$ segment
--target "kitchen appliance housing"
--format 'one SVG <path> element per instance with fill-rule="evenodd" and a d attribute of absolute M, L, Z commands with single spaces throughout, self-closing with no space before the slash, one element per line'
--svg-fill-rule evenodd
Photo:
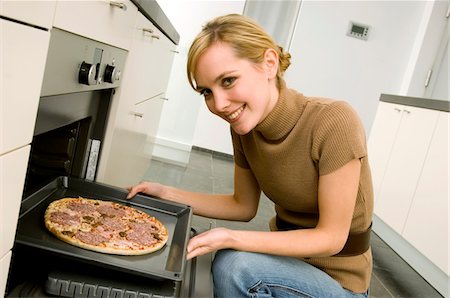
<path fill-rule="evenodd" d="M 25 189 L 26 194 L 30 193 L 59 176 L 63 175 L 85 178 L 90 154 L 91 144 L 95 140 L 94 144 L 102 141 L 106 130 L 105 124 L 108 116 L 110 104 L 116 88 L 120 86 L 120 75 L 125 63 L 127 54 L 125 50 L 92 40 L 57 28 L 52 28 L 51 36 L 34 134 L 32 145 Z M 95 168 L 96 164 L 91 164 L 91 170 Z M 98 156 L 99 152 L 91 152 Z M 89 174 L 95 179 L 95 174 Z"/>
<path fill-rule="evenodd" d="M 130 297 L 149 297 L 156 295 L 171 297 L 180 295 L 185 278 L 185 247 L 191 233 L 190 222 L 192 211 L 190 207 L 169 203 L 163 203 L 148 197 L 140 196 L 130 201 L 125 200 L 125 190 L 94 182 L 111 105 L 116 90 L 120 85 L 121 73 L 124 67 L 127 54 L 126 50 L 56 28 L 52 28 L 44 77 L 29 161 L 7 288 L 10 297 L 24 297 L 54 295 L 69 297 L 80 295 L 88 297 L 121 297 L 126 294 Z M 160 252 L 144 256 L 121 256 L 107 255 L 75 248 L 51 236 L 43 224 L 43 214 L 46 205 L 53 200 L 69 196 L 82 196 L 115 201 L 131 205 L 148 213 L 157 215 L 168 226 L 171 233 L 168 243 Z M 156 292 L 152 293 L 143 291 L 143 284 Z M 117 287 L 124 280 L 132 280 L 127 283 Z M 38 265 L 30 268 L 31 262 Z"/>

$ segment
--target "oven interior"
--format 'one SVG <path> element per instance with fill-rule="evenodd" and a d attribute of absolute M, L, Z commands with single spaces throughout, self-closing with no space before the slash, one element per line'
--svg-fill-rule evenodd
<path fill-rule="evenodd" d="M 31 146 L 31 150 L 25 185 L 24 197 L 28 196 L 59 176 L 67 176 L 81 178 L 85 178 L 88 170 L 88 163 L 93 141 L 101 143 L 104 137 L 106 121 L 111 100 L 115 89 L 103 89 L 93 91 L 41 97 L 39 105 L 35 131 Z M 95 172 L 89 175 L 90 180 L 95 180 Z M 101 146 L 95 154 L 100 155 Z"/>

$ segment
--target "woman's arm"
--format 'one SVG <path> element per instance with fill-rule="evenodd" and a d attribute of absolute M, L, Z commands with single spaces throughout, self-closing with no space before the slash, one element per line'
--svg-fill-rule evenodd
<path fill-rule="evenodd" d="M 131 198 L 140 192 L 191 206 L 195 214 L 211 218 L 242 221 L 249 221 L 255 216 L 258 206 L 261 191 L 257 182 L 250 170 L 245 169 L 235 166 L 234 185 L 234 194 L 224 195 L 220 195 L 192 192 L 152 182 L 143 182 L 132 187 L 128 188 L 129 192 L 127 198 Z"/>
<path fill-rule="evenodd" d="M 361 165 L 359 159 L 355 159 L 332 173 L 319 177 L 319 222 L 315 228 L 288 231 L 270 232 L 248 231 L 237 231 L 220 228 L 214 229 L 194 237 L 188 245 L 188 258 L 190 258 L 220 249 L 229 248 L 239 250 L 298 257 L 330 256 L 339 252 L 344 246 L 347 239 L 356 201 Z"/>

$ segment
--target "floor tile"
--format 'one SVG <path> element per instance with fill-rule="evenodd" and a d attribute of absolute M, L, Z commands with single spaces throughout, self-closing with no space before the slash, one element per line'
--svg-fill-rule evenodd
<path fill-rule="evenodd" d="M 412 268 L 373 232 L 372 234 L 372 245 L 374 265 L 373 273 L 380 282 L 389 292 L 394 297 L 422 298 L 443 297 Z"/>

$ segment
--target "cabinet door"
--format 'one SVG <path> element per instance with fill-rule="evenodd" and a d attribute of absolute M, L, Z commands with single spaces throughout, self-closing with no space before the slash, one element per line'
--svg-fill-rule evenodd
<path fill-rule="evenodd" d="M 381 185 L 389 159 L 395 139 L 397 135 L 398 128 L 400 124 L 402 113 L 404 106 L 400 105 L 383 102 L 379 102 L 375 120 L 372 126 L 368 142 L 368 155 L 371 168 L 374 188 L 375 198 L 378 198 L 379 189 Z"/>
<path fill-rule="evenodd" d="M 4 297 L 5 296 L 5 292 L 8 275 L 9 271 L 9 267 L 11 259 L 12 254 L 10 250 L 6 255 L 2 256 L 0 256 L 0 297 Z"/>
<path fill-rule="evenodd" d="M 406 219 L 425 158 L 437 120 L 438 112 L 432 110 L 403 106 L 401 120 L 391 153 L 387 161 L 387 167 L 378 193 L 375 199 L 375 213 L 387 224 L 401 235 Z"/>
<path fill-rule="evenodd" d="M 127 96 L 133 99 L 132 104 L 138 104 L 150 100 L 164 96 L 167 88 L 170 73 L 173 61 L 175 45 L 163 34 L 147 19 L 139 12 L 138 15 L 133 40 L 133 44 L 127 62 L 126 77 L 123 82 L 126 86 L 122 87 L 127 89 Z"/>
<path fill-rule="evenodd" d="M 437 126 L 432 139 L 417 187 L 406 223 L 403 235 L 412 245 L 427 257 L 449 276 L 449 221 L 450 219 L 449 200 L 449 128 L 450 122 L 449 117 L 449 113 L 440 112 Z"/>
<path fill-rule="evenodd" d="M 8 250 L 12 249 L 14 240 L 18 216 L 22 197 L 29 154 L 30 150 L 30 145 L 0 156 L 0 256 L 3 256 Z"/>
<path fill-rule="evenodd" d="M 122 128 L 129 130 L 143 132 L 143 127 L 142 123 L 145 122 L 149 125 L 157 126 L 159 122 L 161 106 L 166 91 L 174 55 L 174 49 L 175 45 L 165 36 L 147 19 L 139 12 L 135 27 L 132 45 L 128 55 L 126 64 L 123 73 L 121 85 L 115 98 L 115 121 L 109 126 Z M 150 114 L 152 118 L 151 122 L 141 120 L 144 116 L 149 119 Z M 157 107 L 157 111 L 153 112 L 151 107 Z M 149 104 L 150 101 L 158 102 L 158 104 Z M 153 127 L 149 131 L 156 131 Z"/>
<path fill-rule="evenodd" d="M 156 136 L 158 129 L 160 116 L 163 108 L 164 100 L 159 98 L 155 98 L 157 99 L 148 100 L 144 102 L 136 104 L 130 109 L 132 110 L 131 114 L 135 114 L 132 120 L 135 130 L 145 135 L 149 138 L 153 138 Z"/>
<path fill-rule="evenodd" d="M 0 62 L 0 100 L 2 104 L 0 106 L 0 154 L 20 147 L 30 143 L 32 139 L 39 100 L 50 36 L 49 32 L 0 19 Z"/>
<path fill-rule="evenodd" d="M 78 34 L 86 37 L 125 49 L 129 49 L 130 45 L 137 12 L 137 8 L 130 0 L 110 1 L 105 0 L 85 1 L 70 1 L 64 0 L 59 1 L 55 12 L 54 27 Z"/>
<path fill-rule="evenodd" d="M 0 9 L 0 15 L 5 16 L 9 18 L 18 20 L 27 23 L 50 29 L 52 26 L 56 4 L 56 0 L 36 1 L 23 0 L 19 1 L 1 0 Z"/>

